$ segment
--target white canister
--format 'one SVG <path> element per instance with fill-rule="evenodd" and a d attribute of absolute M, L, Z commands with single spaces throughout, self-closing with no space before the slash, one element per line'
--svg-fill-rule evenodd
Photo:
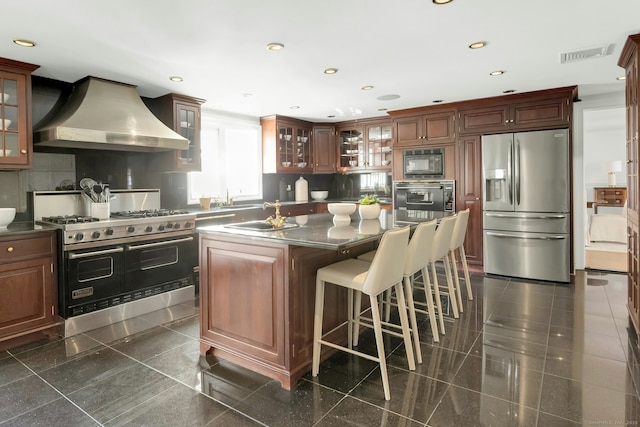
<path fill-rule="evenodd" d="M 308 202 L 309 195 L 308 188 L 308 183 L 302 176 L 295 182 L 295 202 Z"/>

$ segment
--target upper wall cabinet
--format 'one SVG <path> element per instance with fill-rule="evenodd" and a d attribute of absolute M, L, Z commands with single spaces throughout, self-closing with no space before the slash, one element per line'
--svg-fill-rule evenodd
<path fill-rule="evenodd" d="M 384 172 L 391 171 L 392 165 L 393 131 L 392 123 L 387 119 L 383 120 L 376 119 L 356 122 L 342 122 L 337 129 L 338 156 L 339 154 L 338 167 L 341 172 L 358 171 L 377 171 Z"/>
<path fill-rule="evenodd" d="M 0 169 L 27 169 L 31 167 L 32 161 L 32 134 L 31 101 L 31 73 L 40 66 L 36 65 L 0 58 Z"/>
<path fill-rule="evenodd" d="M 336 173 L 336 147 L 335 128 L 332 126 L 314 126 L 312 135 L 313 153 L 313 158 L 314 162 L 313 167 L 313 172 L 318 174 L 325 173 Z"/>
<path fill-rule="evenodd" d="M 189 140 L 189 145 L 187 150 L 176 150 L 173 152 L 162 153 L 162 156 L 167 156 L 169 164 L 165 168 L 172 171 L 199 171 L 201 168 L 201 106 L 206 100 L 177 94 L 171 93 L 158 98 L 145 100 L 146 103 L 154 114 L 166 125 L 182 136 Z"/>
<path fill-rule="evenodd" d="M 312 132 L 313 127 L 312 123 L 291 118 L 276 115 L 276 116 L 261 117 L 263 153 L 263 173 L 312 173 L 314 168 Z"/>
<path fill-rule="evenodd" d="M 439 144 L 454 143 L 456 138 L 455 129 L 455 110 L 445 110 L 416 116 L 400 117 L 393 120 L 394 124 L 396 136 L 396 140 L 395 144 L 398 146 L 416 146 L 428 144 Z"/>
<path fill-rule="evenodd" d="M 544 129 L 559 127 L 568 127 L 570 118 L 570 98 L 565 96 L 535 100 L 511 104 L 497 105 L 483 107 L 459 108 L 459 134 L 477 134 L 506 131 Z"/>

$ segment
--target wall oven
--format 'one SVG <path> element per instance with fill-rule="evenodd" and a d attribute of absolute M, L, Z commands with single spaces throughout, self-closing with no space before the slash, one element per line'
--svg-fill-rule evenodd
<path fill-rule="evenodd" d="M 420 211 L 455 212 L 455 180 L 449 180 L 429 181 L 419 180 L 412 181 L 396 181 L 393 183 L 394 209 L 401 211 L 422 212 Z"/>
<path fill-rule="evenodd" d="M 445 150 L 442 148 L 434 148 L 432 149 L 403 150 L 403 177 L 405 180 L 414 179 L 428 180 L 435 179 L 443 179 L 445 176 Z"/>

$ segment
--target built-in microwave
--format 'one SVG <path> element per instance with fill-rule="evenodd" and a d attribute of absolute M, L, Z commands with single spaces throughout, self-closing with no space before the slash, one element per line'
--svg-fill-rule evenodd
<path fill-rule="evenodd" d="M 445 159 L 444 157 L 445 153 L 443 148 L 435 148 L 431 149 L 403 150 L 403 175 L 404 179 L 443 179 L 445 176 Z"/>

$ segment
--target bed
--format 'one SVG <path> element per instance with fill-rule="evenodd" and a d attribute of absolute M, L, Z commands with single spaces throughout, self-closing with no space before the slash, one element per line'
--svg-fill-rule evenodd
<path fill-rule="evenodd" d="M 586 236 L 585 257 L 585 264 L 586 268 L 603 270 L 627 272 L 627 247 L 626 216 L 615 214 L 592 214 L 589 219 Z"/>

